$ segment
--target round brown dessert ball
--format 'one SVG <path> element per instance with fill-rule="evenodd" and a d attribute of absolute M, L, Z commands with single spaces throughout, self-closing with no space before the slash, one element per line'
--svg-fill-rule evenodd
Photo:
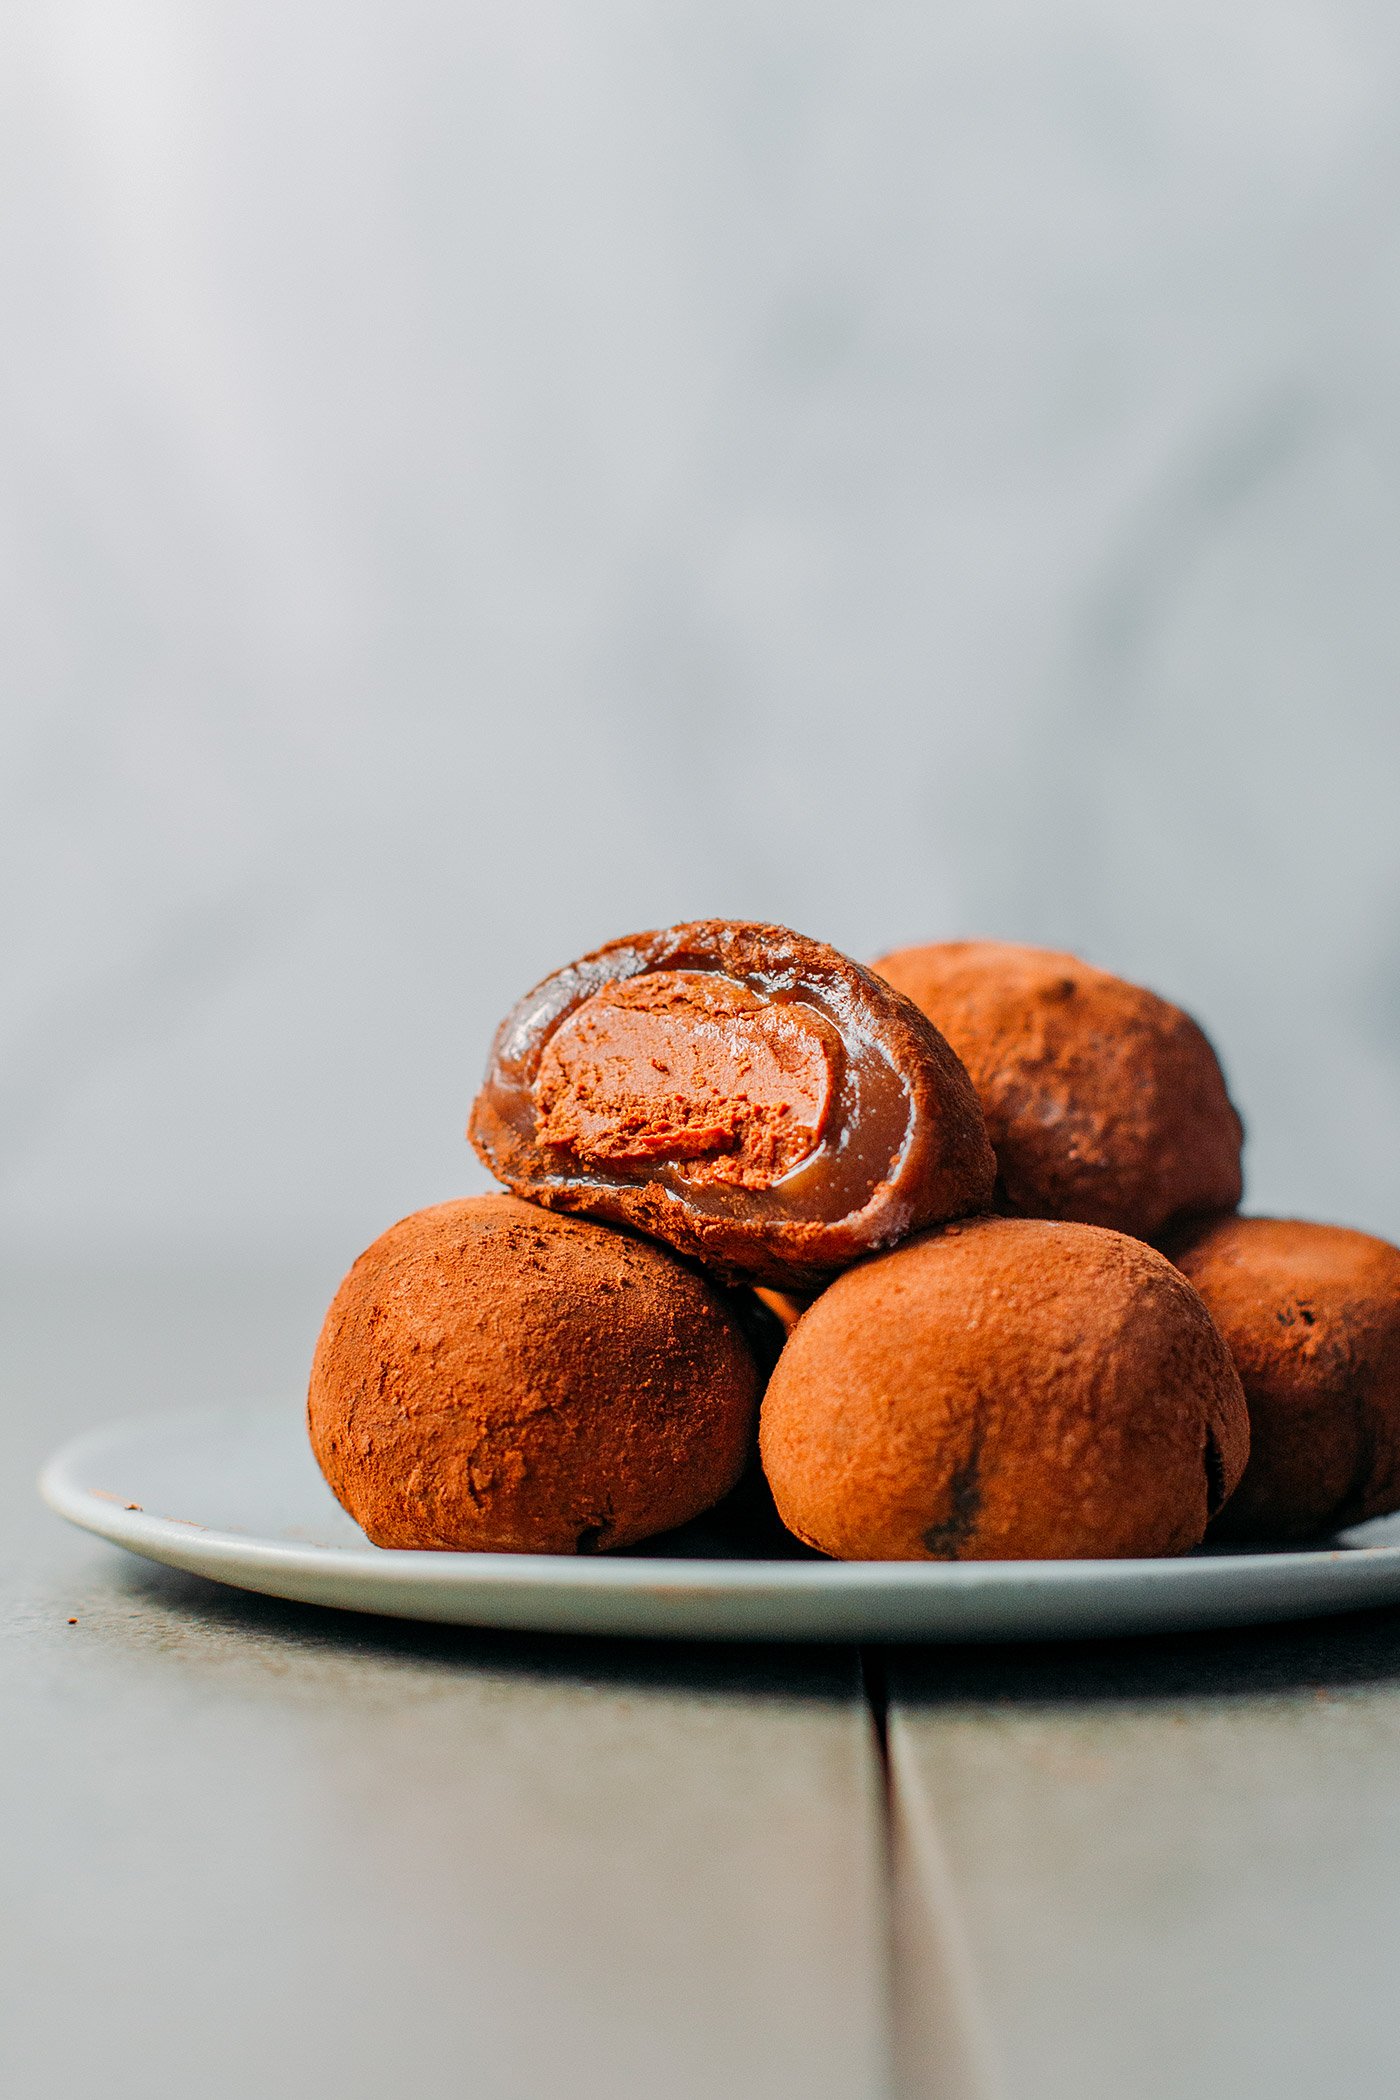
<path fill-rule="evenodd" d="M 1012 1214 L 1089 1222 L 1153 1240 L 1176 1218 L 1236 1207 L 1242 1192 L 1242 1127 L 1207 1036 L 1187 1014 L 1152 993 L 1066 954 L 981 940 L 933 944 L 888 955 L 872 966 L 932 1019 L 966 1066 L 977 1089 L 998 1163 L 998 1207 Z"/>
<path fill-rule="evenodd" d="M 1203 1303 L 1163 1255 L 1127 1236 L 1077 1224 L 985 1218 L 928 1233 L 843 1274 L 801 1317 L 769 1383 L 759 1419 L 761 1456 L 779 1513 L 799 1538 L 840 1559 L 933 1560 L 1124 1557 L 1179 1553 L 1196 1544 L 1243 1471 L 1248 1447 L 1247 1414 L 1238 1376 Z"/>
<path fill-rule="evenodd" d="M 706 919 L 627 936 L 559 969 L 520 1000 L 498 1029 L 468 1129 L 472 1144 L 497 1181 L 542 1206 L 637 1228 L 728 1281 L 811 1294 L 849 1263 L 928 1225 L 986 1209 L 997 1167 L 972 1083 L 947 1043 L 913 1003 L 841 952 L 780 926 Z"/>
<path fill-rule="evenodd" d="M 1198 1228 L 1168 1250 L 1207 1304 L 1234 1357 L 1247 1398 L 1251 1429 L 1250 1457 L 1241 1485 L 1214 1529 L 1219 1537 L 1285 1540 L 1317 1535 L 1400 1507 L 1400 1248 L 1359 1231 L 1293 1220 L 1229 1217 Z"/>
<path fill-rule="evenodd" d="M 385 1547 L 577 1553 L 623 1546 L 678 1525 L 710 1507 L 738 1482 L 751 1441 L 759 1384 L 755 1362 L 722 1292 L 664 1250 L 618 1230 L 547 1212 L 504 1194 L 440 1204 L 396 1223 L 359 1258 L 335 1295 L 316 1349 L 307 1418 L 313 1451 L 334 1493 L 375 1544 Z"/>

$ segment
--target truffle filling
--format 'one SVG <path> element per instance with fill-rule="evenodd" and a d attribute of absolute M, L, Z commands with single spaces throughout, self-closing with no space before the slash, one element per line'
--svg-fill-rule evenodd
<path fill-rule="evenodd" d="M 843 1048 L 835 1031 L 808 1007 L 769 1002 L 740 982 L 707 972 L 658 971 L 608 985 L 582 1003 L 555 1031 L 543 1052 L 536 1083 L 538 1139 L 581 1160 L 634 1168 L 664 1162 L 676 1164 L 688 1181 L 766 1190 L 802 1163 L 820 1144 L 838 1082 Z"/>

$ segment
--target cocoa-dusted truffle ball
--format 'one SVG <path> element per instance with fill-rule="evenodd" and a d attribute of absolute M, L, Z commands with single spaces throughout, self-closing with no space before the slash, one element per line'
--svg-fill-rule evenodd
<path fill-rule="evenodd" d="M 1400 1248 L 1358 1231 L 1292 1220 L 1228 1217 L 1198 1228 L 1167 1249 L 1205 1301 L 1232 1353 L 1247 1397 L 1251 1429 L 1250 1458 L 1241 1485 L 1214 1530 L 1222 1537 L 1285 1540 L 1317 1535 L 1400 1507 Z"/>
<path fill-rule="evenodd" d="M 797 1536 L 842 1560 L 1136 1557 L 1178 1553 L 1196 1544 L 1244 1469 L 1249 1427 L 1238 1376 L 1201 1300 L 1163 1255 L 1124 1235 L 1076 1224 L 985 1218 L 931 1232 L 843 1274 L 802 1316 L 769 1383 L 759 1419 L 761 1456 L 779 1513 Z"/>
<path fill-rule="evenodd" d="M 636 1227 L 728 1280 L 812 1293 L 843 1266 L 926 1225 L 983 1210 L 991 1199 L 996 1165 L 971 1081 L 943 1038 L 910 1001 L 838 951 L 779 926 L 709 919 L 629 936 L 559 970 L 523 998 L 499 1028 L 469 1125 L 470 1140 L 496 1179 L 540 1205 Z"/>
<path fill-rule="evenodd" d="M 759 1384 L 756 1366 L 723 1293 L 662 1249 L 605 1226 L 550 1214 L 505 1194 L 443 1204 L 408 1217 L 383 1234 L 354 1265 L 332 1303 L 316 1350 L 307 1411 L 312 1448 L 333 1491 L 375 1544 L 387 1547 L 575 1553 L 622 1546 L 676 1526 L 705 1510 L 737 1483 L 750 1445 Z"/>
<path fill-rule="evenodd" d="M 974 1080 L 998 1162 L 998 1207 L 1015 1214 L 1082 1221 L 1154 1240 L 1175 1218 L 1234 1207 L 1240 1200 L 1242 1127 L 1208 1038 L 1187 1014 L 1154 994 L 1066 954 L 992 942 L 966 940 L 905 950 L 884 957 L 873 967 L 914 1001 L 947 1038 Z"/>

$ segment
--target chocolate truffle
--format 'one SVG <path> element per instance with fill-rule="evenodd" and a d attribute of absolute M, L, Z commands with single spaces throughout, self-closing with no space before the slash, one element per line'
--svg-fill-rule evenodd
<path fill-rule="evenodd" d="M 1222 1538 L 1288 1540 L 1314 1536 L 1400 1507 L 1400 1248 L 1355 1230 L 1291 1220 L 1228 1217 L 1200 1226 L 1167 1249 L 1203 1298 L 1233 1355 L 1242 1379 L 1251 1421 L 1251 1456 L 1240 1487 L 1213 1530 Z"/>
<path fill-rule="evenodd" d="M 886 956 L 873 967 L 916 1002 L 950 1041 L 976 1085 L 998 1161 L 998 1208 L 1012 1214 L 1090 1222 L 1154 1240 L 1172 1220 L 1196 1213 L 1234 1208 L 1241 1196 L 1241 1126 L 1211 1044 L 1191 1017 L 1154 994 L 1063 953 L 983 941 L 963 941 L 910 949 Z"/>
<path fill-rule="evenodd" d="M 926 1234 L 841 1276 L 806 1312 L 786 1345 L 761 1405 L 759 1449 L 779 1513 L 797 1537 L 840 1559 L 959 1560 L 1144 1556 L 1179 1553 L 1196 1544 L 1244 1469 L 1249 1426 L 1238 1376 L 1201 1300 L 1163 1255 L 1126 1235 L 1076 1224 L 983 1217 Z"/>
<path fill-rule="evenodd" d="M 557 1216 L 502 1194 L 442 1204 L 392 1226 L 354 1265 L 332 1302 L 316 1351 L 307 1406 L 311 1445 L 332 1490 L 374 1543 L 384 1547 L 576 1553 L 622 1546 L 676 1526 L 711 1506 L 738 1482 L 752 1438 L 759 1374 L 723 1292 L 661 1248 L 601 1225 Z"/>
<path fill-rule="evenodd" d="M 494 1176 L 536 1203 L 636 1227 L 699 1261 L 727 1280 L 810 1291 L 843 1266 L 919 1227 L 987 1207 L 996 1168 L 971 1082 L 944 1040 L 910 1001 L 834 949 L 776 926 L 703 921 L 622 939 L 559 971 L 525 997 L 501 1026 L 470 1122 L 470 1139 Z"/>

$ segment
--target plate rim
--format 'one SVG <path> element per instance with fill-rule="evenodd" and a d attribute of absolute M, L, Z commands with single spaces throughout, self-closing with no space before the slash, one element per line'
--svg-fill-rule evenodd
<path fill-rule="evenodd" d="M 62 1443 L 44 1463 L 35 1484 L 48 1509 L 78 1528 L 148 1558 L 167 1560 L 155 1547 L 212 1549 L 225 1564 L 255 1570 L 309 1573 L 338 1570 L 410 1588 L 417 1582 L 542 1590 L 562 1587 L 577 1592 L 650 1592 L 680 1588 L 731 1597 L 788 1591 L 796 1596 L 880 1590 L 912 1596 L 1030 1585 L 1042 1593 L 1150 1582 L 1176 1588 L 1236 1581 L 1241 1588 L 1282 1567 L 1309 1573 L 1349 1566 L 1358 1570 L 1400 1566 L 1400 1543 L 1107 1559 L 940 1561 L 767 1560 L 735 1557 L 630 1557 L 380 1548 L 281 1541 L 132 1509 L 75 1478 L 79 1468 L 139 1434 L 284 1415 L 282 1407 L 223 1404 L 153 1412 L 94 1427 Z"/>

